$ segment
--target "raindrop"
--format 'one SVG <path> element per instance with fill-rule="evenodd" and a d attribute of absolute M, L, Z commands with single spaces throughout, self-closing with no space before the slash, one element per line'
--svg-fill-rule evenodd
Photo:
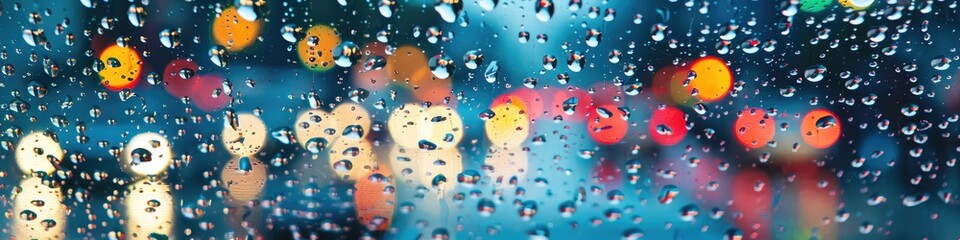
<path fill-rule="evenodd" d="M 179 28 L 175 30 L 171 29 L 163 29 L 159 34 L 159 38 L 161 45 L 167 48 L 174 48 L 178 47 L 181 43 L 181 37 Z"/>
<path fill-rule="evenodd" d="M 220 45 L 215 45 L 209 49 L 208 54 L 211 61 L 212 62 L 217 66 L 222 67 L 226 67 L 227 63 L 228 55 L 227 49 Z"/>
<path fill-rule="evenodd" d="M 146 17 L 146 11 L 143 6 L 131 5 L 128 9 L 127 15 L 129 20 L 133 26 L 138 27 L 143 27 L 145 23 Z"/>
<path fill-rule="evenodd" d="M 554 13 L 554 5 L 553 0 L 536 0 L 535 6 L 534 11 L 535 9 L 535 14 L 537 19 L 542 22 L 548 22 L 552 17 Z"/>
<path fill-rule="evenodd" d="M 333 51 L 333 57 L 337 65 L 341 67 L 350 67 L 354 64 L 358 63 L 362 57 L 362 53 L 359 46 L 352 42 L 348 41 L 344 41 L 336 47 Z"/>
<path fill-rule="evenodd" d="M 441 53 L 434 56 L 430 58 L 428 63 L 432 73 L 438 78 L 445 79 L 449 77 L 454 73 L 455 69 L 455 64 L 453 60 L 447 56 Z"/>

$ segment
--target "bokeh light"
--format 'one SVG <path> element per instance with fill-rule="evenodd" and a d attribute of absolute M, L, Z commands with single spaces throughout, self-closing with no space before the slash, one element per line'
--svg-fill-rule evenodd
<path fill-rule="evenodd" d="M 307 30 L 305 36 L 297 42 L 297 50 L 300 62 L 310 69 L 316 71 L 326 71 L 331 69 L 335 66 L 333 56 L 333 50 L 341 41 L 338 33 L 331 27 L 324 25 L 315 25 Z"/>
<path fill-rule="evenodd" d="M 815 109 L 805 114 L 801 123 L 800 129 L 803 141 L 809 145 L 816 148 L 826 148 L 831 146 L 838 141 L 842 133 L 842 127 L 841 122 L 838 116 L 830 111 L 825 109 Z"/>
<path fill-rule="evenodd" d="M 126 88 L 132 88 L 139 82 L 142 62 L 136 50 L 131 48 L 112 45 L 103 50 L 99 56 L 99 60 L 105 67 L 98 72 L 101 79 L 101 84 L 110 89 L 116 91 Z"/>
<path fill-rule="evenodd" d="M 167 169 L 173 158 L 170 143 L 165 137 L 159 134 L 150 132 L 135 135 L 123 149 L 121 156 L 122 166 L 131 174 L 138 176 L 154 176 L 164 173 Z"/>
<path fill-rule="evenodd" d="M 777 125 L 775 119 L 767 114 L 765 110 L 758 108 L 750 108 L 737 112 L 738 117 L 733 128 L 734 134 L 741 144 L 749 148 L 759 148 L 765 146 L 773 139 L 776 132 Z"/>
<path fill-rule="evenodd" d="M 529 132 L 529 121 L 524 107 L 521 103 L 513 102 L 508 102 L 491 107 L 490 111 L 494 116 L 485 122 L 485 129 L 487 138 L 493 146 L 505 148 L 514 148 L 519 146 L 527 139 Z"/>
<path fill-rule="evenodd" d="M 688 131 L 686 127 L 686 116 L 682 111 L 675 107 L 665 107 L 654 110 L 649 120 L 648 131 L 653 141 L 659 144 L 668 146 L 677 144 L 683 140 Z"/>
<path fill-rule="evenodd" d="M 0 177 L 1 239 L 853 239 L 958 239 L 958 158 L 960 154 L 960 55 L 956 49 L 958 0 L 757 0 L 753 1 L 463 0 L 247 0 L 133 1 L 77 0 L 73 1 L 2 1 L 0 10 L 0 66 L 0 148 Z"/>
<path fill-rule="evenodd" d="M 42 132 L 35 132 L 23 137 L 17 145 L 16 152 L 16 162 L 21 172 L 25 175 L 29 175 L 35 173 L 42 173 L 49 174 L 56 170 L 57 164 L 62 160 L 64 153 L 59 143 L 53 137 L 52 133 Z"/>
<path fill-rule="evenodd" d="M 691 74 L 695 75 L 686 85 L 686 89 L 688 93 L 692 93 L 696 92 L 696 98 L 705 102 L 713 102 L 722 99 L 728 92 L 732 86 L 733 80 L 733 75 L 722 59 L 715 57 L 704 57 L 693 62 L 690 68 Z"/>
<path fill-rule="evenodd" d="M 591 138 L 599 143 L 608 145 L 619 143 L 626 136 L 628 129 L 628 122 L 629 112 L 612 104 L 599 105 L 594 112 L 588 113 L 587 124 L 587 128 Z"/>
<path fill-rule="evenodd" d="M 239 15 L 236 7 L 229 7 L 220 12 L 213 22 L 211 33 L 217 45 L 223 46 L 231 51 L 240 51 L 250 46 L 257 41 L 260 35 L 262 22 L 258 20 L 254 21 L 247 20 Z"/>

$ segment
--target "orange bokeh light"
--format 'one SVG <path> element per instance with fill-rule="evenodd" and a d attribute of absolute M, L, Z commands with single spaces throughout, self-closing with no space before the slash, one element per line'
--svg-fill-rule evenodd
<path fill-rule="evenodd" d="M 709 56 L 697 60 L 691 65 L 690 70 L 696 73 L 696 77 L 689 82 L 686 87 L 686 93 L 690 94 L 695 88 L 698 93 L 695 97 L 700 100 L 706 102 L 713 102 L 721 99 L 728 93 L 732 86 L 733 80 L 733 76 L 728 66 L 720 58 Z"/>
<path fill-rule="evenodd" d="M 356 190 L 354 201 L 356 205 L 357 216 L 361 223 L 369 229 L 382 231 L 388 229 L 393 219 L 394 208 L 396 196 L 385 189 L 394 184 L 394 180 L 390 175 L 389 169 L 380 169 L 372 171 L 357 179 L 355 184 Z M 386 167 L 380 164 L 380 168 Z"/>
<path fill-rule="evenodd" d="M 230 7 L 223 10 L 213 22 L 211 31 L 216 44 L 220 45 L 231 51 L 239 51 L 251 45 L 256 41 L 260 34 L 262 21 L 249 21 L 239 16 L 236 7 Z"/>
<path fill-rule="evenodd" d="M 424 80 L 417 74 L 422 70 L 426 70 L 429 74 L 429 69 L 426 55 L 417 47 L 407 45 L 409 46 L 402 46 L 396 49 L 393 55 L 387 57 L 387 65 L 385 69 L 390 75 L 391 80 L 412 85 L 420 84 L 420 82 Z"/>
<path fill-rule="evenodd" d="M 452 87 L 452 83 L 450 79 L 436 79 L 428 69 L 424 68 L 415 73 L 415 79 L 421 79 L 418 84 L 413 86 L 411 90 L 413 95 L 419 100 L 425 102 L 429 102 L 435 105 L 447 105 L 454 106 L 457 102 L 455 96 L 453 96 Z"/>
<path fill-rule="evenodd" d="M 325 25 L 316 25 L 307 30 L 306 36 L 297 43 L 297 50 L 300 61 L 311 70 L 318 71 L 325 71 L 331 69 L 335 66 L 333 56 L 333 49 L 342 42 L 335 29 Z"/>
<path fill-rule="evenodd" d="M 816 109 L 809 112 L 804 116 L 800 126 L 801 136 L 804 142 L 811 146 L 819 149 L 828 148 L 838 141 L 842 128 L 838 116 L 829 110 L 823 109 Z M 834 121 L 833 120 L 831 125 L 818 124 L 817 122 L 826 117 L 832 117 Z"/>
<path fill-rule="evenodd" d="M 738 117 L 734 124 L 734 134 L 740 143 L 749 148 L 758 148 L 762 147 L 773 139 L 775 134 L 776 124 L 774 119 L 767 115 L 766 111 L 760 108 L 751 108 L 740 112 Z"/>

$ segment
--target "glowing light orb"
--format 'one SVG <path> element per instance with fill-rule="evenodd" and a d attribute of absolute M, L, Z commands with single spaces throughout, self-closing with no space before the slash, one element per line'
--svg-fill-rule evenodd
<path fill-rule="evenodd" d="M 394 81 L 414 85 L 418 85 L 423 79 L 417 77 L 418 72 L 425 69 L 429 74 L 429 69 L 426 55 L 418 47 L 406 45 L 400 47 L 395 50 L 394 54 L 387 57 L 387 64 L 386 69 L 390 75 L 390 78 Z"/>
<path fill-rule="evenodd" d="M 320 139 L 326 140 L 326 143 L 331 143 L 335 138 L 339 122 L 331 114 L 325 111 L 317 109 L 311 109 L 300 113 L 295 123 L 294 130 L 295 135 L 302 147 L 306 147 L 312 141 L 320 141 Z"/>
<path fill-rule="evenodd" d="M 396 143 L 405 148 L 413 149 L 417 149 L 420 138 L 420 127 L 422 118 L 419 116 L 426 111 L 420 104 L 409 103 L 401 106 L 393 110 L 391 113 L 387 123 L 390 134 L 392 138 Z"/>
<path fill-rule="evenodd" d="M 490 119 L 486 121 L 485 130 L 487 137 L 493 146 L 505 148 L 514 148 L 520 146 L 526 139 L 529 134 L 529 120 L 525 111 L 521 103 L 515 102 L 494 105 L 491 110 L 495 115 Z"/>
<path fill-rule="evenodd" d="M 222 93 L 222 89 L 223 77 L 213 74 L 208 75 L 203 75 L 196 78 L 194 82 L 193 92 L 190 94 L 192 103 L 199 108 L 205 111 L 213 111 L 227 106 L 232 101 L 233 97 Z"/>
<path fill-rule="evenodd" d="M 16 147 L 15 159 L 18 166 L 22 172 L 26 175 L 33 173 L 44 173 L 49 174 L 54 172 L 57 168 L 55 164 L 62 160 L 64 153 L 59 143 L 47 133 L 43 132 L 33 132 L 21 138 Z"/>
<path fill-rule="evenodd" d="M 174 210 L 179 208 L 175 202 L 169 185 L 160 181 L 152 181 L 148 179 L 144 179 L 134 183 L 127 188 L 128 195 L 125 197 L 124 206 L 126 210 L 124 215 L 126 219 L 126 229 L 127 233 L 131 239 L 150 239 L 157 235 L 168 237 L 172 234 L 174 223 Z"/>
<path fill-rule="evenodd" d="M 674 145 L 682 141 L 687 132 L 685 115 L 682 111 L 675 107 L 668 106 L 654 111 L 651 116 L 648 127 L 648 130 L 653 141 L 661 145 L 668 146 Z"/>
<path fill-rule="evenodd" d="M 439 149 L 444 149 L 455 148 L 457 144 L 461 141 L 464 133 L 464 129 L 463 122 L 459 114 L 452 108 L 445 106 L 432 106 L 425 111 L 420 115 L 419 132 L 420 139 L 435 145 Z"/>
<path fill-rule="evenodd" d="M 335 66 L 333 56 L 333 50 L 341 41 L 338 33 L 331 27 L 324 25 L 315 25 L 307 30 L 306 36 L 297 43 L 297 50 L 300 61 L 310 70 L 319 71 L 325 71 L 331 69 Z"/>
<path fill-rule="evenodd" d="M 529 119 L 533 120 L 541 117 L 544 113 L 544 105 L 546 105 L 547 101 L 541 97 L 541 94 L 534 90 L 530 89 L 519 89 L 508 94 L 502 94 L 492 100 L 491 105 L 496 105 L 509 102 L 513 102 L 522 104 Z"/>
<path fill-rule="evenodd" d="M 456 105 L 457 101 L 452 91 L 452 83 L 449 78 L 443 79 L 436 78 L 428 69 L 425 68 L 418 71 L 414 74 L 414 79 L 418 79 L 417 84 L 411 86 L 411 91 L 417 99 L 423 102 L 428 102 L 437 105 Z"/>
<path fill-rule="evenodd" d="M 255 21 L 251 21 L 239 16 L 236 7 L 230 7 L 225 9 L 214 19 L 211 31 L 216 44 L 223 46 L 230 51 L 240 51 L 256 42 L 260 34 L 261 26 L 262 22 L 259 20 Z"/>
<path fill-rule="evenodd" d="M 839 119 L 837 115 L 830 111 L 825 109 L 816 109 L 809 112 L 804 116 L 800 126 L 801 136 L 804 142 L 813 147 L 819 149 L 828 148 L 838 141 L 841 134 L 842 127 Z"/>
<path fill-rule="evenodd" d="M 346 102 L 335 107 L 331 112 L 331 116 L 338 120 L 334 121 L 338 124 L 336 130 L 338 137 L 351 137 L 355 140 L 365 138 L 371 131 L 371 121 L 369 112 L 362 106 L 354 103 Z"/>
<path fill-rule="evenodd" d="M 626 135 L 628 128 L 627 116 L 625 112 L 620 109 L 615 105 L 611 104 L 607 104 L 596 107 L 594 112 L 587 113 L 587 130 L 590 137 L 599 143 L 607 145 L 619 143 Z"/>
<path fill-rule="evenodd" d="M 390 170 L 380 169 L 375 171 L 371 171 L 359 178 L 355 184 L 356 190 L 354 201 L 357 213 L 357 217 L 364 226 L 369 230 L 376 230 L 383 231 L 388 229 L 393 219 L 393 215 L 395 210 L 396 200 L 395 190 L 391 190 L 394 184 L 394 180 L 390 175 Z"/>
<path fill-rule="evenodd" d="M 130 47 L 121 47 L 116 45 L 112 45 L 101 52 L 98 59 L 104 64 L 104 68 L 97 73 L 101 80 L 101 84 L 110 90 L 117 91 L 127 88 L 132 88 L 139 82 L 141 69 L 143 64 L 136 50 Z"/>
<path fill-rule="evenodd" d="M 168 63 L 165 67 L 162 77 L 165 84 L 164 88 L 174 97 L 183 97 L 192 95 L 194 85 L 199 76 L 196 72 L 200 69 L 196 62 L 185 59 L 176 59 Z"/>
<path fill-rule="evenodd" d="M 735 122 L 733 130 L 738 141 L 745 146 L 749 148 L 760 148 L 773 139 L 777 126 L 774 119 L 766 114 L 765 110 L 758 108 L 749 108 L 751 109 L 740 111 L 738 114 L 739 116 Z"/>
<path fill-rule="evenodd" d="M 10 217 L 10 227 L 13 235 L 11 239 L 66 239 L 64 230 L 67 225 L 66 217 L 67 211 L 67 207 L 62 203 L 63 199 L 62 190 L 58 187 L 51 187 L 47 184 L 45 184 L 43 179 L 38 177 L 30 177 L 20 182 L 21 191 L 12 195 L 13 201 L 12 217 Z"/>
<path fill-rule="evenodd" d="M 697 92 L 695 96 L 698 99 L 705 102 L 713 102 L 721 99 L 726 96 L 732 86 L 733 80 L 733 76 L 728 66 L 720 58 L 714 57 L 705 57 L 695 61 L 689 69 L 697 76 L 690 81 L 685 88 L 687 93 Z"/>
<path fill-rule="evenodd" d="M 134 136 L 124 147 L 120 158 L 122 167 L 129 172 L 139 177 L 148 176 L 154 176 L 164 173 L 172 160 L 172 155 L 171 146 L 168 140 L 163 136 L 159 134 L 150 132 L 146 132 Z"/>
<path fill-rule="evenodd" d="M 257 116 L 249 113 L 239 113 L 235 119 L 224 121 L 224 127 L 221 133 L 221 138 L 224 145 L 231 154 L 235 156 L 250 156 L 258 152 L 263 146 L 267 137 L 268 132 L 266 127 L 262 120 Z"/>
<path fill-rule="evenodd" d="M 374 56 L 382 57 L 386 55 L 385 51 L 386 45 L 378 42 L 365 44 L 362 51 L 368 56 L 363 62 L 364 64 L 357 64 L 353 66 L 352 71 L 353 73 L 352 78 L 354 86 L 372 91 L 383 90 L 391 82 L 389 78 L 390 74 L 388 70 L 389 66 L 385 66 L 379 70 L 372 66 L 370 70 L 365 70 L 365 65 L 371 59 L 376 59 Z M 386 63 L 386 57 L 380 58 Z"/>
<path fill-rule="evenodd" d="M 327 158 L 330 166 L 338 176 L 346 180 L 355 180 L 370 171 L 375 161 L 375 155 L 373 147 L 370 141 L 364 140 L 355 140 L 341 137 L 336 139 L 328 148 L 327 153 Z"/>
<path fill-rule="evenodd" d="M 453 189 L 456 185 L 456 178 L 459 173 L 463 171 L 462 155 L 454 148 L 449 150 L 425 151 L 420 151 L 422 160 L 419 164 L 419 169 L 421 174 L 421 183 L 431 189 L 435 190 L 439 197 L 445 196 L 445 192 Z"/>
<path fill-rule="evenodd" d="M 422 160 L 420 156 L 420 150 L 416 148 L 406 148 L 398 144 L 392 146 L 388 158 L 390 166 L 393 172 L 393 176 L 397 179 L 406 184 L 414 184 L 419 183 L 421 178 L 419 177 L 420 171 L 419 167 Z"/>
<path fill-rule="evenodd" d="M 250 201 L 258 199 L 261 195 L 262 190 L 265 184 L 267 172 L 267 166 L 253 156 L 242 157 L 236 156 L 229 161 L 223 168 L 220 179 L 222 180 L 225 187 L 229 192 L 228 200 L 233 206 L 243 205 Z"/>

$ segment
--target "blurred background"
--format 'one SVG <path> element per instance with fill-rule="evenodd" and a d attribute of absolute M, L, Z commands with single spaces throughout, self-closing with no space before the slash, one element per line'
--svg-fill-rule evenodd
<path fill-rule="evenodd" d="M 0 89 L 7 94 L 1 97 L 0 203 L 5 214 L 1 236 L 10 239 L 760 239 L 957 239 L 960 231 L 952 227 L 960 218 L 956 201 L 959 93 L 954 89 L 958 68 L 957 0 L 318 0 L 155 1 L 145 0 L 0 1 Z"/>

